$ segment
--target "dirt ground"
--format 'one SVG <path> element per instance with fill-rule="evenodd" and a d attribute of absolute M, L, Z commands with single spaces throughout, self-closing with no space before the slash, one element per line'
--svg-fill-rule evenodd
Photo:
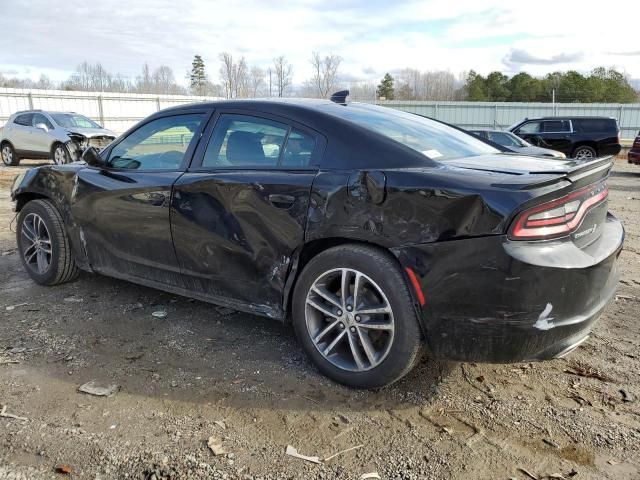
<path fill-rule="evenodd" d="M 0 478 L 157 479 L 355 479 L 376 471 L 381 479 L 639 479 L 640 470 L 640 168 L 618 161 L 610 180 L 610 209 L 623 220 L 628 237 L 621 258 L 622 278 L 617 297 L 599 321 L 591 338 L 566 358 L 541 363 L 505 365 L 440 363 L 427 359 L 400 383 L 376 392 L 351 390 L 328 381 L 305 359 L 290 329 L 276 322 L 103 277 L 85 274 L 73 283 L 51 288 L 36 286 L 23 271 L 15 247 L 8 188 L 17 168 L 0 168 L 0 402 L 6 414 L 25 418 L 0 417 Z M 79 386 L 92 380 L 120 386 L 112 397 L 98 397 L 77 391 Z M 288 444 L 303 454 L 324 459 L 346 448 L 360 447 L 317 464 L 284 455 Z M 215 437 L 229 454 L 215 456 L 207 446 L 208 437 Z M 164 319 L 151 315 L 160 309 L 168 313 Z"/>

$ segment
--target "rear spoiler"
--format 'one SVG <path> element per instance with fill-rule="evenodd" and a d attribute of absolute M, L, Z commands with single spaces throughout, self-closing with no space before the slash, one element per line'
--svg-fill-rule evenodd
<path fill-rule="evenodd" d="M 564 177 L 566 179 L 577 186 L 587 185 L 607 177 L 613 165 L 613 155 L 601 157 L 588 161 L 576 161 L 576 165 L 569 168 Z M 537 173 L 553 173 L 551 172 L 534 172 Z"/>

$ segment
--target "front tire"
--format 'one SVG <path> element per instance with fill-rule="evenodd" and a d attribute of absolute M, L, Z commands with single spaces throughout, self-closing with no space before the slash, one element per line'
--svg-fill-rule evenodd
<path fill-rule="evenodd" d="M 339 383 L 358 388 L 379 388 L 397 381 L 409 372 L 418 360 L 423 342 L 421 332 L 407 284 L 395 259 L 384 251 L 361 245 L 343 245 L 326 250 L 315 257 L 306 265 L 296 284 L 292 306 L 294 330 L 306 353 L 323 373 Z"/>
<path fill-rule="evenodd" d="M 71 281 L 77 277 L 78 271 L 60 213 L 49 200 L 38 200 L 29 201 L 22 209 L 18 217 L 17 228 L 17 245 L 23 265 L 30 277 L 37 283 L 43 285 L 55 285 Z"/>
<path fill-rule="evenodd" d="M 588 160 L 596 158 L 597 154 L 596 150 L 592 147 L 583 145 L 576 148 L 573 153 L 573 158 L 583 160 Z"/>
<path fill-rule="evenodd" d="M 52 158 L 53 162 L 57 165 L 61 165 L 69 163 L 71 161 L 69 153 L 65 145 L 61 144 L 62 143 L 58 143 L 53 146 L 52 151 Z"/>
<path fill-rule="evenodd" d="M 19 164 L 20 160 L 15 150 L 11 144 L 7 142 L 2 144 L 0 151 L 0 155 L 5 166 L 16 166 Z"/>

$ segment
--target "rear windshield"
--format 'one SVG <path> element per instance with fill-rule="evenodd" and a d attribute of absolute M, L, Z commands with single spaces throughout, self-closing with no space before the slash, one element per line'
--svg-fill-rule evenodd
<path fill-rule="evenodd" d="M 574 118 L 572 120 L 575 131 L 582 132 L 617 132 L 617 124 L 615 119 L 601 118 Z"/>
<path fill-rule="evenodd" d="M 385 107 L 378 107 L 362 104 L 352 104 L 340 110 L 340 116 L 398 142 L 421 153 L 427 157 L 437 161 L 488 154 L 500 153 L 500 151 L 474 136 L 443 124 L 420 116 Z"/>

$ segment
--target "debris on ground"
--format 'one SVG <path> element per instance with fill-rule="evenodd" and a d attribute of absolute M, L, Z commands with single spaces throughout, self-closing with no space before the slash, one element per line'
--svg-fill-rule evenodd
<path fill-rule="evenodd" d="M 285 452 L 286 455 L 313 463 L 320 464 L 322 463 L 318 456 L 308 456 L 298 453 L 297 449 L 291 446 L 292 445 L 287 445 Z"/>
<path fill-rule="evenodd" d="M 590 366 L 576 362 L 564 370 L 565 373 L 569 373 L 575 375 L 587 378 L 594 378 L 606 382 L 613 382 L 614 380 L 610 377 L 602 373 L 598 370 Z"/>
<path fill-rule="evenodd" d="M 362 444 L 342 450 L 323 459 L 326 462 L 338 456 L 348 452 L 351 451 L 364 447 L 364 444 Z"/>
<path fill-rule="evenodd" d="M 0 410 L 0 417 L 4 418 L 8 418 L 18 420 L 25 422 L 28 421 L 28 418 L 19 416 L 13 414 L 7 413 L 7 405 L 3 405 L 1 409 Z"/>
<path fill-rule="evenodd" d="M 64 298 L 63 301 L 69 303 L 81 303 L 85 300 L 82 298 L 73 296 L 69 296 Z"/>
<path fill-rule="evenodd" d="M 10 305 L 5 307 L 6 311 L 12 311 L 17 308 L 19 307 L 26 306 L 29 304 L 25 302 L 26 303 L 21 303 L 13 305 Z"/>
<path fill-rule="evenodd" d="M 167 316 L 167 311 L 165 310 L 157 310 L 153 312 L 152 313 L 151 315 L 156 318 L 166 318 Z"/>
<path fill-rule="evenodd" d="M 210 436 L 207 442 L 207 444 L 210 449 L 215 456 L 226 455 L 231 453 L 225 449 L 222 444 L 222 440 L 216 437 Z"/>
<path fill-rule="evenodd" d="M 375 479 L 379 480 L 381 479 L 380 475 L 376 472 L 369 472 L 371 473 L 366 473 L 361 475 L 359 478 L 359 480 L 370 480 Z"/>
<path fill-rule="evenodd" d="M 622 395 L 622 401 L 626 403 L 630 403 L 635 401 L 635 397 L 631 393 L 624 389 L 621 389 L 619 390 Z"/>
<path fill-rule="evenodd" d="M 517 469 L 528 477 L 533 480 L 540 480 L 539 477 L 533 474 L 524 468 L 522 467 L 518 467 Z"/>
<path fill-rule="evenodd" d="M 214 421 L 214 424 L 218 426 L 224 430 L 227 428 L 225 422 L 223 421 L 218 420 Z"/>
<path fill-rule="evenodd" d="M 71 474 L 73 470 L 72 467 L 66 464 L 59 464 L 54 467 L 54 470 L 56 473 L 69 475 L 70 474 Z"/>
<path fill-rule="evenodd" d="M 11 359 L 4 357 L 0 357 L 0 365 L 15 364 L 19 364 L 20 362 L 19 360 Z"/>
<path fill-rule="evenodd" d="M 112 396 L 120 390 L 120 386 L 115 384 L 102 384 L 96 380 L 92 380 L 80 386 L 78 389 L 81 392 L 96 396 L 104 396 L 108 397 Z"/>

